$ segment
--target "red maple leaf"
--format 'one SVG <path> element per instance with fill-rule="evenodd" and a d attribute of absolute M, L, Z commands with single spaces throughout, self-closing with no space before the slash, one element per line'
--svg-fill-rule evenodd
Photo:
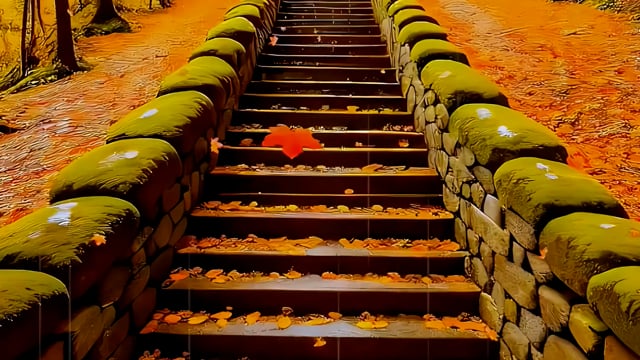
<path fill-rule="evenodd" d="M 318 149 L 322 149 L 323 147 L 321 143 L 316 139 L 314 139 L 310 130 L 306 129 L 297 128 L 293 130 L 286 126 L 279 126 L 275 127 L 270 127 L 269 129 L 271 133 L 265 137 L 262 143 L 263 147 L 281 146 L 283 153 L 291 159 L 295 158 L 303 152 L 303 148 Z"/>

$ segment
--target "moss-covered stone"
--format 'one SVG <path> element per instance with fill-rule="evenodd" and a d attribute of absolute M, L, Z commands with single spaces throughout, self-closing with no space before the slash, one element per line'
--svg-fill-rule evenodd
<path fill-rule="evenodd" d="M 274 2 L 269 1 L 265 0 L 242 0 L 239 5 L 239 6 L 248 4 L 256 6 L 260 8 L 262 12 L 266 15 L 265 19 L 267 22 L 267 28 L 269 28 L 273 25 L 273 21 L 276 19 L 277 9 L 278 5 Z"/>
<path fill-rule="evenodd" d="M 129 202 L 116 198 L 98 196 L 70 199 L 42 208 L 0 229 L 0 268 L 39 270 L 55 276 L 66 284 L 73 298 L 79 297 L 98 280 L 103 277 L 116 259 L 123 257 L 138 232 L 140 217 L 138 210 Z M 68 271 L 73 266 L 73 272 Z"/>
<path fill-rule="evenodd" d="M 257 31 L 254 25 L 248 20 L 242 17 L 237 17 L 221 22 L 211 29 L 210 29 L 205 40 L 209 40 L 215 38 L 231 38 L 241 43 L 247 51 L 257 51 L 256 45 L 257 43 Z"/>
<path fill-rule="evenodd" d="M 247 63 L 245 47 L 237 41 L 229 38 L 213 38 L 213 39 L 206 41 L 193 51 L 189 59 L 191 61 L 199 57 L 208 56 L 212 56 L 220 58 L 225 61 L 238 72 L 242 66 L 243 66 Z"/>
<path fill-rule="evenodd" d="M 568 326 L 572 335 L 576 342 L 585 353 L 592 358 L 603 352 L 604 342 L 604 337 L 609 329 L 593 311 L 588 304 L 576 304 L 571 309 Z"/>
<path fill-rule="evenodd" d="M 556 276 L 579 295 L 585 296 L 589 279 L 593 276 L 613 268 L 623 266 L 640 265 L 640 223 L 630 220 L 606 215 L 578 212 L 552 220 L 543 230 L 540 236 L 540 248 L 547 248 L 546 260 Z"/>
<path fill-rule="evenodd" d="M 231 103 L 240 90 L 240 85 L 238 76 L 234 69 L 225 61 L 217 57 L 209 56 L 202 56 L 194 59 L 176 71 L 167 76 L 162 82 L 157 96 L 161 96 L 169 93 L 192 90 L 201 92 L 211 99 L 215 106 L 216 110 L 220 111 L 234 107 Z"/>
<path fill-rule="evenodd" d="M 109 128 L 107 134 L 107 143 L 123 139 L 138 138 L 155 138 L 166 140 L 180 153 L 184 155 L 192 151 L 197 139 L 205 133 L 208 128 L 216 128 L 216 119 L 212 102 L 202 93 L 195 91 L 185 91 L 165 95 L 152 100 L 144 105 L 132 111 Z"/>
<path fill-rule="evenodd" d="M 522 157 L 505 162 L 495 173 L 494 179 L 501 205 L 511 209 L 531 225 L 538 234 L 550 220 L 578 211 L 606 214 L 621 217 L 628 218 L 626 212 L 617 200 L 596 180 L 562 163 L 530 157 Z"/>
<path fill-rule="evenodd" d="M 399 0 L 390 5 L 387 11 L 388 16 L 392 17 L 398 12 L 401 10 L 406 9 L 416 9 L 424 11 L 424 9 L 417 0 Z"/>
<path fill-rule="evenodd" d="M 508 106 L 507 98 L 501 92 L 497 85 L 488 78 L 478 71 L 460 62 L 449 60 L 433 60 L 426 65 L 421 72 L 421 80 L 425 87 L 432 90 L 437 94 L 440 101 L 446 107 L 450 114 L 457 108 L 465 104 L 476 103 L 484 103 Z M 416 23 L 408 25 L 401 33 L 413 26 Z"/>
<path fill-rule="evenodd" d="M 446 31 L 438 25 L 424 21 L 415 21 L 402 28 L 398 35 L 397 40 L 398 44 L 413 44 L 421 40 L 430 39 L 438 39 L 445 40 L 447 36 Z"/>
<path fill-rule="evenodd" d="M 627 266 L 613 269 L 594 276 L 589 281 L 587 292 L 587 300 L 596 311 L 602 320 L 614 333 L 621 341 L 637 354 L 640 355 L 640 309 L 640 266 Z"/>
<path fill-rule="evenodd" d="M 154 220 L 157 214 L 159 200 L 164 190 L 177 181 L 182 171 L 182 167 L 179 155 L 173 147 L 166 141 L 157 139 L 128 139 L 118 141 L 96 148 L 76 159 L 58 173 L 53 180 L 50 191 L 51 202 L 55 202 L 81 196 L 112 196 L 129 201 L 135 205 L 147 220 Z"/>
<path fill-rule="evenodd" d="M 447 41 L 438 39 L 425 39 L 416 43 L 411 50 L 410 57 L 412 61 L 416 62 L 419 73 L 427 64 L 434 60 L 445 59 L 456 61 L 468 65 L 469 63 L 465 54 L 456 46 Z"/>
<path fill-rule="evenodd" d="M 259 35 L 260 40 L 263 41 L 266 39 L 268 30 L 267 25 L 270 21 L 270 16 L 265 8 L 257 4 L 249 3 L 245 4 L 240 4 L 230 9 L 225 13 L 224 20 L 240 17 L 247 19 L 254 25 Z"/>
<path fill-rule="evenodd" d="M 490 170 L 494 171 L 504 163 L 514 158 L 532 156 L 553 161 L 566 162 L 567 152 L 561 141 L 552 131 L 521 113 L 503 106 L 492 104 L 465 104 L 454 111 L 449 120 L 448 128 L 450 135 L 457 139 L 462 146 L 470 148 L 479 164 Z M 443 93 L 452 97 L 456 95 L 452 85 L 442 84 L 441 88 Z M 434 86 L 439 86 L 437 81 Z"/>
<path fill-rule="evenodd" d="M 399 10 L 393 17 L 393 21 L 395 26 L 400 30 L 407 25 L 412 22 L 417 21 L 424 21 L 432 23 L 438 25 L 438 23 L 435 19 L 430 16 L 423 10 L 417 9 L 408 8 Z"/>

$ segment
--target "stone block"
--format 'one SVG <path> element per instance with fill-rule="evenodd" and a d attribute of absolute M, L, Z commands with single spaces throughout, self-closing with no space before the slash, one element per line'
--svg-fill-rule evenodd
<path fill-rule="evenodd" d="M 531 310 L 536 308 L 538 303 L 535 279 L 533 275 L 513 263 L 508 261 L 503 255 L 496 254 L 495 258 L 494 273 L 495 278 L 512 298 L 522 306 Z"/>

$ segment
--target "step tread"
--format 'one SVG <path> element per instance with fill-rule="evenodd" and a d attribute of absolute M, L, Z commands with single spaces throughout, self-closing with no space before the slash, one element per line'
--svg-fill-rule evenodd
<path fill-rule="evenodd" d="M 304 149 L 304 152 L 341 152 L 372 153 L 395 152 L 402 154 L 403 153 L 427 153 L 427 148 L 379 148 L 357 147 L 326 147 L 321 149 Z M 247 147 L 224 145 L 221 149 L 250 151 L 271 152 L 280 152 L 283 150 L 278 147 Z"/>
<path fill-rule="evenodd" d="M 361 85 L 384 86 L 400 86 L 400 84 L 396 82 L 395 83 L 385 82 L 347 81 L 323 81 L 301 80 L 270 80 L 255 80 L 250 82 L 250 84 L 266 83 L 271 84 L 308 84 L 331 85 Z"/>
<path fill-rule="evenodd" d="M 220 166 L 209 172 L 214 175 L 226 175 L 249 176 L 281 176 L 285 175 L 290 176 L 318 176 L 325 177 L 348 176 L 368 177 L 381 176 L 431 176 L 438 176 L 436 170 L 431 168 L 409 168 L 404 170 L 389 172 L 365 172 L 360 168 L 345 168 L 345 172 L 301 171 L 279 167 L 282 170 L 271 170 L 267 169 L 261 170 L 249 170 L 244 167 L 232 166 Z"/>
<path fill-rule="evenodd" d="M 275 114 L 280 113 L 291 114 L 293 113 L 298 114 L 321 115 L 319 114 L 334 115 L 361 116 L 364 115 L 377 115 L 382 114 L 386 116 L 394 116 L 405 117 L 414 116 L 410 113 L 405 111 L 398 111 L 386 110 L 382 111 L 370 110 L 357 111 L 339 110 L 323 110 L 319 111 L 315 110 L 285 109 L 239 109 L 234 112 L 241 113 L 251 113 L 255 112 L 260 113 L 270 113 Z"/>

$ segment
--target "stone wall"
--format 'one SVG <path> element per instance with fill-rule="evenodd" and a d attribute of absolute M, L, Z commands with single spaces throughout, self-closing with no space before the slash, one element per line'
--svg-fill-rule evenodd
<path fill-rule="evenodd" d="M 194 51 L 188 63 L 164 79 L 156 98 L 134 110 L 109 128 L 104 144 L 75 159 L 55 176 L 50 187 L 50 205 L 0 229 L 0 343 L 3 349 L 3 359 L 134 359 L 135 336 L 147 321 L 155 307 L 156 291 L 170 269 L 175 245 L 187 228 L 187 212 L 198 202 L 203 189 L 204 174 L 215 164 L 217 149 L 210 148 L 214 135 L 223 133 L 240 94 L 250 80 L 258 52 L 264 43 L 275 18 L 278 1 L 244 0 L 228 11 L 223 21 L 210 30 L 203 44 Z"/>
<path fill-rule="evenodd" d="M 435 168 L 444 181 L 443 200 L 447 209 L 455 214 L 455 239 L 471 254 L 466 260 L 467 273 L 482 290 L 479 311 L 484 321 L 501 334 L 500 359 L 605 359 L 609 360 L 640 359 L 640 223 L 631 221 L 618 201 L 597 181 L 567 165 L 567 150 L 553 132 L 509 107 L 508 101 L 497 86 L 480 73 L 468 66 L 467 58 L 461 50 L 446 40 L 446 32 L 424 10 L 416 0 L 374 0 L 376 17 L 387 40 L 410 110 L 414 115 L 416 130 L 424 133 L 429 150 L 429 165 Z"/>

